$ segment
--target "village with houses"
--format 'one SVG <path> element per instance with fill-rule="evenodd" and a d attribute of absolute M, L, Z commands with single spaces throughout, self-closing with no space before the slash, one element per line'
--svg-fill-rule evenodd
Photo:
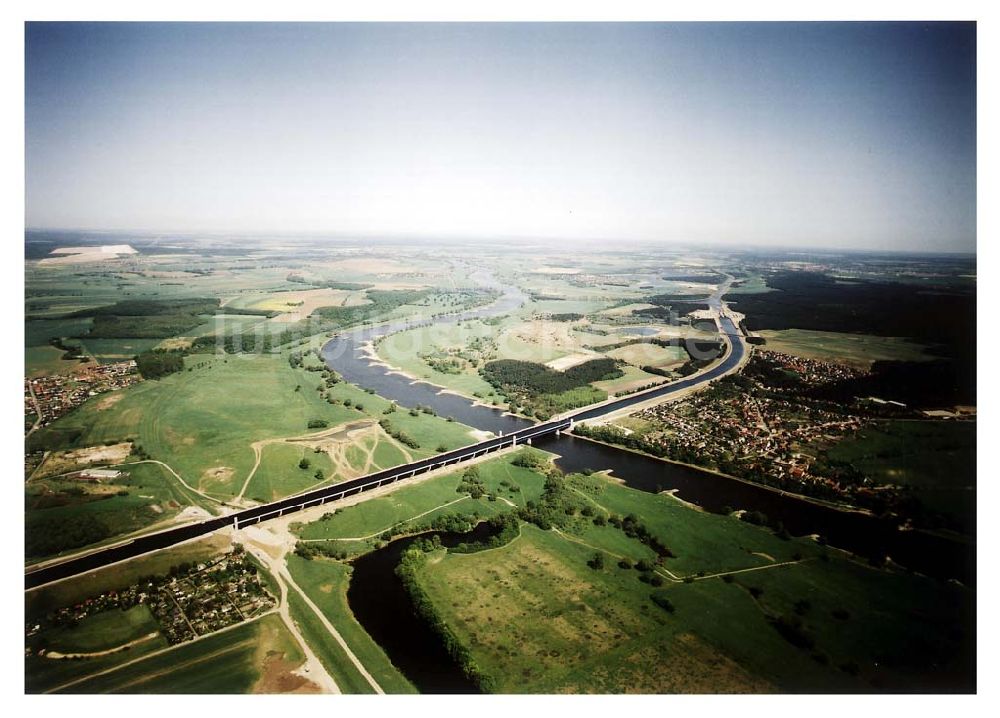
<path fill-rule="evenodd" d="M 855 435 L 885 411 L 907 412 L 904 404 L 859 397 L 851 406 L 815 399 L 810 392 L 827 384 L 853 379 L 863 375 L 865 370 L 839 363 L 820 361 L 772 351 L 757 350 L 741 376 L 726 378 L 707 390 L 676 402 L 659 404 L 636 413 L 622 424 L 627 430 L 641 434 L 641 440 L 658 454 L 780 488 L 826 499 L 862 502 L 893 488 L 874 485 L 859 473 L 835 468 L 822 459 L 824 448 Z"/>
<path fill-rule="evenodd" d="M 24 408 L 26 428 L 32 430 L 45 426 L 71 411 L 89 399 L 100 394 L 131 386 L 142 380 L 135 359 L 104 364 L 92 363 L 82 366 L 70 374 L 58 374 L 24 379 Z"/>
<path fill-rule="evenodd" d="M 44 656 L 49 652 L 48 646 L 32 639 L 53 628 L 72 628 L 89 617 L 115 609 L 125 611 L 140 605 L 147 605 L 159 628 L 159 632 L 171 645 L 188 641 L 255 618 L 276 606 L 276 600 L 263 585 L 254 560 L 237 544 L 232 551 L 209 562 L 194 564 L 183 563 L 173 567 L 166 574 L 147 576 L 124 588 L 108 591 L 54 611 L 41 619 L 36 617 L 24 626 L 28 654 Z"/>

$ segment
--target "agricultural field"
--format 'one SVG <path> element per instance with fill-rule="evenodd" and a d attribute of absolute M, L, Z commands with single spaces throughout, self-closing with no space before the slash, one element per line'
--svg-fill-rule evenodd
<path fill-rule="evenodd" d="M 608 351 L 606 355 L 637 367 L 650 366 L 666 369 L 676 368 L 682 365 L 688 360 L 689 356 L 684 348 L 671 346 L 663 347 L 653 344 L 642 343 L 629 345 Z"/>
<path fill-rule="evenodd" d="M 61 358 L 65 352 L 50 345 L 25 347 L 24 362 L 26 369 L 25 376 L 33 378 L 57 374 L 68 374 L 81 364 L 75 359 L 69 360 Z"/>
<path fill-rule="evenodd" d="M 140 642 L 158 632 L 158 626 L 147 605 L 141 604 L 124 611 L 117 609 L 89 616 L 73 627 L 61 627 L 52 629 L 47 638 L 49 660 L 58 660 L 62 657 L 100 653 L 113 650 L 122 646 Z M 166 647 L 166 642 L 162 640 L 155 640 L 156 648 Z M 58 656 L 52 657 L 54 651 Z"/>
<path fill-rule="evenodd" d="M 934 357 L 927 352 L 928 347 L 910 340 L 898 337 L 883 337 L 871 335 L 794 329 L 761 331 L 757 333 L 766 339 L 766 347 L 771 350 L 811 359 L 844 363 L 867 369 L 874 361 L 931 361 Z"/>
<path fill-rule="evenodd" d="M 166 649 L 169 644 L 159 632 L 159 627 L 146 605 L 138 605 L 126 611 L 115 609 L 87 617 L 75 627 L 52 629 L 45 634 L 43 639 L 48 648 L 46 656 L 30 656 L 26 666 L 26 691 L 31 692 L 43 692 L 140 658 L 145 655 Z"/>
<path fill-rule="evenodd" d="M 283 292 L 266 295 L 259 299 L 241 306 L 251 309 L 295 315 L 295 320 L 307 317 L 320 307 L 329 306 L 356 306 L 367 303 L 364 291 L 323 288 Z"/>
<path fill-rule="evenodd" d="M 31 692 L 45 692 L 69 682 L 116 667 L 167 647 L 167 642 L 161 635 L 149 636 L 157 628 L 146 606 L 140 605 L 125 611 L 116 609 L 88 616 L 74 627 L 53 628 L 33 639 L 60 653 L 80 653 L 97 654 L 75 658 L 50 658 L 34 655 L 26 660 L 26 688 Z M 171 567 L 184 562 L 205 561 L 227 551 L 231 544 L 226 537 L 215 536 L 172 548 L 29 591 L 25 593 L 25 618 L 29 625 L 39 617 L 63 607 L 78 604 L 108 591 L 121 589 L 138 581 L 141 577 L 165 572 Z M 110 650 L 129 644 L 126 650 Z"/>
<path fill-rule="evenodd" d="M 183 644 L 74 684 L 67 691 L 75 693 L 176 693 L 181 694 L 202 693 L 225 694 L 263 692 L 317 692 L 318 687 L 307 679 L 294 673 L 304 660 L 301 650 L 278 616 L 271 614 L 251 622 Z"/>
<path fill-rule="evenodd" d="M 735 294 L 756 294 L 769 292 L 775 290 L 768 286 L 764 277 L 759 274 L 752 274 L 752 275 L 736 280 L 730 288 L 728 293 Z"/>
<path fill-rule="evenodd" d="M 266 444 L 260 447 L 260 462 L 246 486 L 244 495 L 252 501 L 260 503 L 267 503 L 289 495 L 314 488 L 331 480 L 336 480 L 336 473 L 330 457 L 324 452 L 315 452 L 303 444 L 277 442 Z M 317 471 L 322 472 L 323 478 L 316 476 Z"/>
<path fill-rule="evenodd" d="M 155 338 L 125 338 L 121 339 L 84 339 L 80 341 L 85 352 L 102 364 L 117 362 L 134 358 L 138 354 L 152 349 L 161 343 L 163 339 Z"/>
<path fill-rule="evenodd" d="M 646 372 L 631 364 L 624 364 L 620 366 L 622 376 L 609 380 L 592 382 L 592 386 L 597 389 L 606 392 L 610 398 L 618 392 L 634 391 L 654 383 L 659 383 L 665 381 L 664 377 Z M 675 361 L 671 366 L 680 366 Z"/>

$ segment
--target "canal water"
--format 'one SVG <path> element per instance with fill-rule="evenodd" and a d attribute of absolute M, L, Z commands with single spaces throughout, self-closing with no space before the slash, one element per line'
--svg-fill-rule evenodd
<path fill-rule="evenodd" d="M 433 532 L 397 539 L 381 548 L 355 559 L 347 595 L 350 608 L 361 625 L 380 646 L 393 664 L 416 686 L 420 693 L 445 694 L 479 693 L 474 683 L 470 681 L 444 648 L 441 638 L 416 614 L 407 592 L 395 572 L 404 551 L 418 539 L 439 536 L 443 546 L 453 547 L 461 543 L 483 541 L 493 534 L 487 522 L 483 522 L 467 533 Z"/>
<path fill-rule="evenodd" d="M 781 521 L 792 535 L 818 534 L 831 545 L 865 556 L 888 555 L 896 562 L 917 571 L 942 578 L 955 578 L 967 584 L 974 583 L 975 549 L 969 542 L 919 531 L 901 531 L 892 523 L 858 512 L 842 511 L 746 482 L 567 435 L 546 437 L 535 445 L 560 456 L 556 463 L 565 471 L 608 470 L 628 486 L 646 491 L 674 491 L 677 497 L 717 513 L 725 507 L 762 512 L 774 521 Z M 477 405 L 468 399 L 394 373 L 364 357 L 360 348 L 367 340 L 426 323 L 400 321 L 377 327 L 367 327 L 340 334 L 322 349 L 328 365 L 353 383 L 374 389 L 380 395 L 406 406 L 423 405 L 475 428 L 504 434 L 532 425 L 530 421 L 505 414 L 493 408 Z M 497 285 L 487 274 L 472 274 L 479 283 L 502 290 L 501 299 L 494 304 L 434 320 L 441 323 L 506 314 L 521 305 L 527 297 L 515 287 Z"/>
<path fill-rule="evenodd" d="M 807 501 L 765 487 L 567 435 L 549 436 L 534 445 L 559 456 L 555 463 L 565 472 L 606 471 L 632 488 L 650 492 L 673 491 L 677 497 L 715 513 L 727 508 L 759 511 L 782 523 L 793 536 L 818 534 L 830 544 L 863 556 L 887 555 L 903 566 L 944 579 L 955 578 L 971 586 L 975 575 L 975 548 L 972 544 L 922 532 L 899 530 L 892 522 Z M 470 693 L 478 692 L 445 650 L 439 637 L 415 614 L 408 595 L 394 571 L 404 550 L 420 537 L 401 538 L 354 560 L 347 602 L 358 621 L 421 693 Z M 323 355 L 329 365 L 350 381 L 406 406 L 424 405 L 475 428 L 505 434 L 532 424 L 423 383 L 418 383 L 373 364 L 362 355 L 361 345 L 377 337 L 419 325 L 419 321 L 395 323 L 343 333 L 324 346 Z M 517 308 L 526 298 L 517 289 L 504 286 L 502 299 L 493 305 L 435 320 L 441 322 L 499 315 Z M 483 522 L 470 534 L 438 533 L 445 547 L 488 536 L 488 526 Z"/>

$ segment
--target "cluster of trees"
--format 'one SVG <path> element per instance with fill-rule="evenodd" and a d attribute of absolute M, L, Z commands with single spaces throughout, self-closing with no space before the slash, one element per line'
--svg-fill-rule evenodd
<path fill-rule="evenodd" d="M 135 358 L 138 370 L 144 379 L 157 379 L 170 374 L 182 371 L 184 367 L 183 357 L 179 352 L 157 351 L 142 352 Z"/>
<path fill-rule="evenodd" d="M 427 298 L 433 294 L 435 290 L 379 290 L 369 289 L 366 294 L 370 303 L 362 305 L 320 307 L 313 314 L 327 320 L 335 327 L 344 327 L 370 320 L 378 316 L 389 312 L 405 304 L 412 304 Z"/>
<path fill-rule="evenodd" d="M 542 469 L 546 467 L 548 463 L 543 454 L 537 451 L 530 449 L 524 448 L 511 461 L 512 465 L 533 470 Z"/>
<path fill-rule="evenodd" d="M 415 439 L 401 430 L 396 430 L 387 419 L 382 419 L 379 423 L 380 427 L 390 436 L 410 448 L 419 449 L 421 445 Z"/>
<path fill-rule="evenodd" d="M 504 359 L 488 362 L 480 371 L 484 379 L 501 393 L 523 392 L 534 395 L 564 392 L 597 381 L 617 378 L 623 375 L 614 359 L 602 358 L 588 361 L 570 368 L 563 372 L 552 369 L 540 363 L 518 360 Z"/>
<path fill-rule="evenodd" d="M 327 421 L 322 419 L 312 419 L 308 421 L 307 428 L 311 429 L 318 428 L 327 428 L 329 425 Z"/>
<path fill-rule="evenodd" d="M 648 529 L 635 514 L 629 514 L 623 518 L 612 515 L 606 520 L 609 524 L 619 529 L 629 537 L 638 540 L 653 550 L 658 556 L 666 558 L 675 558 L 674 554 L 669 547 L 653 534 Z"/>
<path fill-rule="evenodd" d="M 422 360 L 433 370 L 440 373 L 454 375 L 461 374 L 467 362 L 462 359 L 447 353 L 424 353 L 419 355 Z"/>
<path fill-rule="evenodd" d="M 61 357 L 62 360 L 78 360 L 81 362 L 87 362 L 88 358 L 80 344 L 68 344 L 61 338 L 54 338 L 49 341 L 50 345 L 64 352 Z"/>
<path fill-rule="evenodd" d="M 107 525 L 91 513 L 78 512 L 57 516 L 33 515 L 29 513 L 26 517 L 25 552 L 27 558 L 38 558 L 96 543 L 110 537 L 114 533 Z"/>
<path fill-rule="evenodd" d="M 298 556 L 307 560 L 313 560 L 316 556 L 331 558 L 339 560 L 346 560 L 349 556 L 348 552 L 336 549 L 330 542 L 309 542 L 297 541 L 294 553 Z"/>
<path fill-rule="evenodd" d="M 130 316 L 151 316 L 181 314 L 190 315 L 209 314 L 214 313 L 221 301 L 217 298 L 176 298 L 174 299 L 133 299 L 123 300 L 111 305 L 101 307 L 84 309 L 68 314 L 67 317 Z"/>
<path fill-rule="evenodd" d="M 488 362 L 480 369 L 481 376 L 510 404 L 510 411 L 533 415 L 542 421 L 555 413 L 596 402 L 606 398 L 606 393 L 590 386 L 590 382 L 615 378 L 623 375 L 614 359 L 603 358 L 589 361 L 561 372 L 535 362 L 502 359 Z"/>
<path fill-rule="evenodd" d="M 425 561 L 425 552 L 419 547 L 415 545 L 408 548 L 403 554 L 400 562 L 395 571 L 409 595 L 415 611 L 440 638 L 445 649 L 460 668 L 466 677 L 485 693 L 492 692 L 495 688 L 495 680 L 480 667 L 469 650 L 456 636 L 440 614 L 432 601 L 420 584 L 417 578 L 418 571 Z"/>
<path fill-rule="evenodd" d="M 557 313 L 548 315 L 548 317 L 551 321 L 564 322 L 570 322 L 579 320 L 584 318 L 584 315 L 579 313 L 565 312 L 567 313 Z"/>
<path fill-rule="evenodd" d="M 489 537 L 483 540 L 474 542 L 462 542 L 448 550 L 457 553 L 470 553 L 499 547 L 507 544 L 520 534 L 520 521 L 514 513 L 504 513 L 492 517 L 486 521 L 489 531 Z"/>
<path fill-rule="evenodd" d="M 518 509 L 518 517 L 522 520 L 535 525 L 544 530 L 550 530 L 553 526 L 566 527 L 570 519 L 577 511 L 582 500 L 579 496 L 567 488 L 561 471 L 554 467 L 550 467 L 544 486 L 542 494 L 537 501 L 528 501 L 525 506 Z"/>
<path fill-rule="evenodd" d="M 180 299 L 149 300 L 137 299 L 124 300 L 108 306 L 86 309 L 66 315 L 70 317 L 92 317 L 93 321 L 87 335 L 93 338 L 163 338 L 181 334 L 201 324 L 203 320 L 200 315 L 215 313 L 221 302 L 216 298 L 184 298 Z"/>
<path fill-rule="evenodd" d="M 629 389 L 616 392 L 614 396 L 617 397 L 621 397 L 630 395 L 644 391 L 659 386 L 666 382 L 652 382 L 647 384 Z M 665 371 L 663 376 L 669 376 Z"/>
<path fill-rule="evenodd" d="M 288 274 L 285 279 L 289 282 L 310 285 L 317 288 L 326 288 L 351 291 L 358 291 L 370 288 L 374 285 L 349 282 L 344 282 L 332 280 L 311 280 L 307 279 L 300 274 L 292 272 Z"/>
<path fill-rule="evenodd" d="M 467 493 L 474 499 L 479 499 L 488 492 L 480 477 L 479 471 L 477 466 L 473 465 L 465 469 L 462 475 L 461 480 L 456 488 L 456 492 L 464 494 Z"/>
<path fill-rule="evenodd" d="M 326 322 L 307 319 L 290 325 L 277 334 L 267 330 L 238 332 L 221 336 L 212 334 L 194 339 L 192 343 L 192 351 L 214 351 L 219 345 L 226 354 L 251 353 L 273 353 L 279 347 L 303 340 L 307 337 L 332 329 L 332 325 Z M 303 366 L 299 361 L 291 366 Z"/>
<path fill-rule="evenodd" d="M 708 294 L 701 295 L 689 294 L 664 293 L 655 295 L 645 298 L 646 303 L 657 305 L 659 307 L 667 307 L 680 306 L 688 310 L 695 307 L 692 305 L 706 306 L 709 298 Z"/>
<path fill-rule="evenodd" d="M 726 280 L 726 276 L 717 272 L 710 272 L 705 274 L 687 274 L 665 275 L 661 278 L 667 281 L 718 284 Z"/>

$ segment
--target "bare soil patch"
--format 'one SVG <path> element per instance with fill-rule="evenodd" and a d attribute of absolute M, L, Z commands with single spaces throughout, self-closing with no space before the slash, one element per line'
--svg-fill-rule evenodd
<path fill-rule="evenodd" d="M 210 483 L 225 483 L 232 479 L 235 471 L 232 467 L 221 466 L 209 468 L 202 473 L 202 481 L 206 481 Z"/>
<path fill-rule="evenodd" d="M 116 444 L 96 446 L 51 453 L 39 468 L 35 475 L 39 478 L 68 472 L 89 467 L 98 464 L 104 465 L 121 463 L 130 456 L 132 445 L 129 441 Z"/>
<path fill-rule="evenodd" d="M 119 402 L 124 397 L 124 393 L 119 391 L 110 393 L 98 401 L 95 408 L 99 411 L 104 411 L 110 408 Z"/>

